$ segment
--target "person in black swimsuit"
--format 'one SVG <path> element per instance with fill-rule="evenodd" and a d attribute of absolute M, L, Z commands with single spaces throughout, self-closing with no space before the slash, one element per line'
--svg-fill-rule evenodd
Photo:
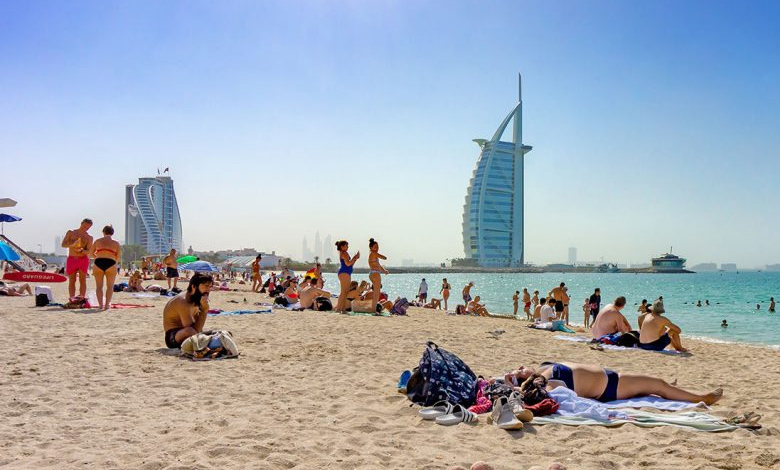
<path fill-rule="evenodd" d="M 114 229 L 110 224 L 103 228 L 102 232 L 104 236 L 94 241 L 92 245 L 91 254 L 94 259 L 92 274 L 95 279 L 98 302 L 100 310 L 105 310 L 109 309 L 113 293 L 114 282 L 117 276 L 117 264 L 121 257 L 121 247 L 119 243 L 111 238 L 114 233 Z M 104 300 L 104 280 L 105 282 L 105 303 Z"/>
<path fill-rule="evenodd" d="M 519 383 L 538 373 L 548 379 L 548 389 L 563 386 L 572 390 L 580 397 L 595 399 L 604 402 L 633 398 L 638 396 L 655 395 L 671 400 L 686 401 L 695 403 L 702 402 L 710 405 L 720 400 L 724 391 L 720 388 L 708 394 L 695 394 L 672 385 L 661 379 L 645 375 L 623 374 L 602 367 L 572 363 L 556 363 L 544 362 L 536 369 L 520 366 L 514 373 Z"/>

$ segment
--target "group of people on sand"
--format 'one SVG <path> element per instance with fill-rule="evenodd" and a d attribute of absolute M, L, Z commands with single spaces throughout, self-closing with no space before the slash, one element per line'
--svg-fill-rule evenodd
<path fill-rule="evenodd" d="M 337 274 L 340 286 L 340 292 L 335 310 L 340 313 L 346 313 L 349 306 L 349 302 L 348 295 L 353 287 L 351 278 L 354 267 L 354 265 L 360 257 L 360 251 L 358 250 L 353 257 L 349 255 L 349 243 L 345 240 L 339 240 L 335 244 L 339 257 L 339 268 Z M 370 238 L 368 245 L 369 249 L 368 263 L 369 267 L 369 279 L 371 284 L 370 301 L 370 308 L 371 312 L 376 312 L 380 299 L 382 284 L 382 275 L 386 275 L 390 272 L 379 262 L 388 258 L 379 252 L 379 244 L 374 238 Z"/>
<path fill-rule="evenodd" d="M 65 273 L 68 278 L 68 294 L 71 299 L 76 297 L 76 283 L 78 279 L 79 287 L 78 293 L 81 298 L 86 297 L 86 279 L 90 264 L 90 259 L 93 259 L 92 274 L 95 280 L 98 305 L 101 310 L 106 310 L 110 307 L 114 283 L 117 276 L 117 266 L 121 259 L 121 245 L 113 239 L 114 229 L 110 224 L 103 227 L 102 232 L 103 236 L 95 240 L 88 232 L 93 224 L 92 219 L 84 218 L 78 228 L 67 231 L 60 245 L 68 249 L 68 254 L 65 267 Z"/>
<path fill-rule="evenodd" d="M 98 306 L 102 311 L 110 308 L 115 283 L 121 258 L 121 246 L 119 242 L 113 239 L 114 229 L 110 224 L 103 227 L 102 232 L 102 237 L 95 239 L 88 233 L 94 223 L 90 218 L 84 218 L 78 228 L 67 231 L 62 241 L 62 247 L 68 248 L 68 254 L 65 266 L 65 273 L 68 278 L 68 294 L 70 299 L 76 298 L 76 282 L 78 281 L 78 297 L 86 297 L 86 280 L 92 259 L 92 275 L 95 281 Z M 166 275 L 169 290 L 177 291 L 177 283 L 179 275 L 175 249 L 171 249 L 168 255 L 163 258 L 162 262 L 166 269 Z M 142 277 L 141 272 L 135 271 L 130 277 L 127 291 L 142 291 L 147 290 L 141 285 Z M 148 268 L 148 261 L 144 257 L 142 268 L 145 273 Z"/>
<path fill-rule="evenodd" d="M 651 306 L 646 306 L 637 318 L 638 330 L 632 330 L 630 323 L 621 312 L 626 306 L 626 297 L 620 296 L 611 303 L 606 305 L 598 314 L 592 325 L 592 335 L 595 340 L 619 333 L 624 335 L 629 334 L 637 335 L 638 347 L 646 350 L 659 351 L 665 350 L 669 346 L 680 352 L 689 351 L 682 344 L 680 336 L 682 329 L 664 315 L 665 310 L 662 296 L 654 301 Z"/>

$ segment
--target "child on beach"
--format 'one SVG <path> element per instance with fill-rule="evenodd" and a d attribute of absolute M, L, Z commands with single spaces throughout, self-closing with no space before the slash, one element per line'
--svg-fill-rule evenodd
<path fill-rule="evenodd" d="M 590 300 L 587 296 L 582 307 L 582 308 L 584 315 L 584 328 L 589 328 L 591 315 L 590 314 Z"/>

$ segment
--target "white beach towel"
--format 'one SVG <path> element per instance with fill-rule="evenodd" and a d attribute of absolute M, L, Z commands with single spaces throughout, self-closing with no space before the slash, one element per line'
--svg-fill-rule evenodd
<path fill-rule="evenodd" d="M 654 396 L 640 397 L 603 403 L 590 399 L 579 397 L 571 390 L 564 387 L 559 387 L 549 392 L 550 396 L 558 402 L 560 406 L 558 412 L 547 416 L 534 418 L 533 423 L 540 424 L 589 425 L 616 426 L 629 423 L 644 427 L 665 426 L 675 426 L 704 431 L 721 431 L 737 429 L 737 427 L 723 423 L 721 419 L 704 413 L 695 412 L 675 413 L 655 413 L 626 408 L 649 407 L 661 410 L 676 411 L 702 406 L 707 407 L 702 403 L 693 403 L 669 400 Z"/>

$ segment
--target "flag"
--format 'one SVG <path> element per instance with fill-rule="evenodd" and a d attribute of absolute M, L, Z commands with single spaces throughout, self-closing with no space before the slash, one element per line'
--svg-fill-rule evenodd
<path fill-rule="evenodd" d="M 169 167 L 166 167 L 164 171 L 164 173 L 170 172 L 169 171 Z"/>

